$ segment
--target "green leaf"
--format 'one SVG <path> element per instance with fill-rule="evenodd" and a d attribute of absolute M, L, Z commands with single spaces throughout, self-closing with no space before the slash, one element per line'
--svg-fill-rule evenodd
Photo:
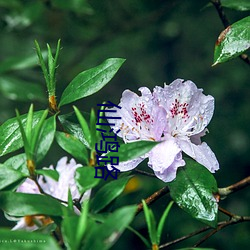
<path fill-rule="evenodd" d="M 96 119 L 96 115 L 94 110 L 92 107 L 90 115 L 90 128 L 91 142 L 90 146 L 93 152 L 94 150 L 95 152 L 95 144 L 97 141 L 96 124 L 97 120 Z"/>
<path fill-rule="evenodd" d="M 85 235 L 88 223 L 87 224 L 88 220 L 89 205 L 89 201 L 87 200 L 85 200 L 83 204 L 82 211 L 78 222 L 76 236 L 77 248 L 78 250 L 80 245 L 82 240 L 84 235 Z"/>
<path fill-rule="evenodd" d="M 91 227 L 91 229 L 86 240 L 86 243 L 83 248 L 84 250 L 95 249 L 100 249 L 105 250 L 110 248 L 117 240 L 123 232 L 128 225 L 130 224 L 134 217 L 137 207 L 135 206 L 127 206 L 116 210 L 116 211 L 109 215 L 107 219 L 105 220 L 103 224 L 99 225 L 95 225 L 95 227 Z"/>
<path fill-rule="evenodd" d="M 29 175 L 29 172 L 27 168 L 26 161 L 27 159 L 25 153 L 17 155 L 16 155 L 10 158 L 4 162 L 4 165 L 8 166 L 10 168 L 17 170 L 27 176 Z"/>
<path fill-rule="evenodd" d="M 89 144 L 84 136 L 83 132 L 80 126 L 77 122 L 77 117 L 74 121 L 74 117 L 71 115 L 75 115 L 75 113 L 71 113 L 71 114 L 63 115 L 58 116 L 58 117 L 64 128 L 67 132 L 71 134 L 75 137 L 79 139 L 86 147 L 90 149 L 90 145 Z"/>
<path fill-rule="evenodd" d="M 65 245 L 66 245 L 67 249 L 72 250 L 77 250 L 77 244 L 76 239 L 77 227 L 79 219 L 78 216 L 71 216 L 69 217 L 65 217 L 62 223 L 62 233 Z"/>
<path fill-rule="evenodd" d="M 23 143 L 20 131 L 18 122 L 16 117 L 8 120 L 0 126 L 0 156 L 2 156 L 6 154 L 14 151 L 22 147 Z M 33 127 L 37 124 L 42 115 L 44 111 L 37 111 L 39 112 L 34 112 L 33 117 Z M 23 125 L 24 124 L 25 124 L 27 118 L 27 114 L 25 114 L 20 116 Z"/>
<path fill-rule="evenodd" d="M 75 137 L 67 133 L 61 132 L 56 132 L 56 139 L 61 148 L 62 148 L 67 152 L 71 154 L 72 156 L 78 160 L 83 164 L 88 164 L 88 153 L 86 147 Z"/>
<path fill-rule="evenodd" d="M 128 229 L 129 230 L 138 236 L 149 250 L 151 248 L 151 244 L 149 242 L 144 236 L 134 229 L 131 227 L 129 226 L 127 227 Z"/>
<path fill-rule="evenodd" d="M 12 192 L 1 192 L 0 195 L 0 208 L 11 216 L 37 215 L 41 214 L 53 216 L 62 216 L 63 214 L 63 210 L 67 208 L 64 206 L 59 202 L 51 197 L 43 195 Z"/>
<path fill-rule="evenodd" d="M 56 128 L 56 117 L 54 116 L 46 120 L 45 120 L 41 133 L 37 150 L 37 161 L 39 162 L 45 157 L 51 146 L 54 139 Z"/>
<path fill-rule="evenodd" d="M 87 228 L 88 208 L 88 201 L 85 201 L 83 204 L 82 212 L 80 216 L 75 216 L 65 217 L 62 223 L 62 231 L 63 237 L 65 244 L 67 247 L 67 249 L 77 250 L 81 244 L 82 239 L 85 233 Z"/>
<path fill-rule="evenodd" d="M 34 249 L 39 250 L 59 250 L 61 249 L 53 238 L 49 235 L 44 234 L 35 232 L 19 231 L 11 231 L 6 229 L 0 228 L 1 241 L 0 245 L 0 249 L 4 250 L 8 249 L 15 250 L 21 250 L 19 249 L 26 250 Z"/>
<path fill-rule="evenodd" d="M 32 83 L 18 79 L 17 79 L 13 77 L 2 76 L 1 78 L 0 76 L 0 93 L 10 100 L 21 101 L 26 101 L 24 102 L 31 101 L 38 101 L 42 102 L 46 100 L 43 88 L 39 85 L 34 83 Z"/>
<path fill-rule="evenodd" d="M 158 225 L 157 232 L 157 244 L 160 244 L 160 241 L 162 232 L 165 222 L 166 219 L 168 215 L 173 204 L 173 201 L 171 201 L 166 208 L 162 216 Z"/>
<path fill-rule="evenodd" d="M 246 11 L 250 10 L 250 1 L 248 0 L 236 0 L 238 1 L 232 0 L 221 0 L 221 3 L 223 7 L 225 7 L 233 9 L 240 11 Z"/>
<path fill-rule="evenodd" d="M 100 182 L 100 178 L 94 178 L 95 176 L 95 168 L 93 167 L 80 167 L 82 168 L 77 168 L 75 176 L 76 183 L 79 191 L 82 194 L 89 189 L 95 187 Z"/>
<path fill-rule="evenodd" d="M 91 207 L 94 212 L 98 212 L 108 205 L 109 204 L 122 193 L 128 181 L 132 176 L 128 176 L 128 177 L 121 178 L 117 180 L 114 180 L 108 183 L 98 190 L 98 191 L 95 195 L 91 203 Z"/>
<path fill-rule="evenodd" d="M 194 161 L 189 159 L 185 159 L 186 163 L 186 167 L 179 168 L 176 179 L 168 184 L 170 190 L 170 194 L 173 199 L 178 205 L 181 208 L 188 213 L 193 217 L 199 220 L 212 227 L 216 227 L 217 223 L 218 205 L 213 195 L 213 194 L 218 192 L 217 183 L 213 176 L 205 167 Z"/>
<path fill-rule="evenodd" d="M 149 209 L 145 201 L 143 200 L 142 199 L 143 209 L 144 213 L 148 229 L 148 231 L 152 245 L 155 244 L 157 244 L 157 240 L 156 227 L 156 223 L 154 215 L 151 209 Z"/>
<path fill-rule="evenodd" d="M 75 112 L 78 120 L 81 126 L 83 133 L 83 134 L 89 145 L 91 145 L 91 136 L 88 124 L 87 122 L 81 113 L 78 109 L 77 107 L 73 106 Z"/>
<path fill-rule="evenodd" d="M 63 92 L 59 106 L 63 106 L 64 105 L 75 101 L 82 98 L 86 97 L 95 93 L 105 86 L 114 76 L 125 60 L 118 58 L 112 58 L 108 59 L 98 66 L 82 72 L 75 77 L 69 84 Z"/>
<path fill-rule="evenodd" d="M 155 146 L 160 142 L 148 141 L 135 141 L 137 142 L 133 142 L 125 144 L 120 145 L 118 152 L 110 152 L 106 155 L 109 157 L 119 157 L 119 162 L 121 162 L 131 160 L 139 157 L 142 156 L 147 153 Z"/>
<path fill-rule="evenodd" d="M 247 17 L 227 27 L 219 36 L 215 46 L 214 57 L 214 62 L 213 66 L 219 63 L 225 62 L 231 59 L 236 57 L 241 54 L 245 51 L 250 47 L 250 16 Z"/>
<path fill-rule="evenodd" d="M 26 175 L 25 175 L 19 171 L 16 170 L 11 168 L 8 166 L 0 164 L 0 190 L 1 190 L 10 185 L 16 182 L 16 181 L 20 181 L 26 177 Z"/>
<path fill-rule="evenodd" d="M 58 181 L 59 177 L 59 173 L 55 170 L 49 169 L 40 169 L 36 170 L 36 172 L 37 174 L 49 177 L 54 180 L 57 181 Z"/>

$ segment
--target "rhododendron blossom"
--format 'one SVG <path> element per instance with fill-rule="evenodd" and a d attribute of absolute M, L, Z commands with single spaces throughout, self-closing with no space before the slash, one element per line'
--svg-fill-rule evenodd
<path fill-rule="evenodd" d="M 64 157 L 59 160 L 55 169 L 52 165 L 48 168 L 43 168 L 46 169 L 55 170 L 59 173 L 59 177 L 57 181 L 49 177 L 45 176 L 41 176 L 38 178 L 38 182 L 41 188 L 43 189 L 44 193 L 48 194 L 60 200 L 67 202 L 68 198 L 68 190 L 70 190 L 73 199 L 79 199 L 80 195 L 79 191 L 78 191 L 74 177 L 76 169 L 82 165 L 76 163 L 74 159 L 72 159 L 67 163 L 67 157 Z M 48 217 L 42 216 L 25 216 L 19 220 L 16 226 L 11 230 L 22 230 L 33 231 L 38 229 L 38 224 L 43 225 L 48 224 L 52 222 Z M 35 182 L 28 178 L 15 190 L 18 192 L 24 193 L 41 194 Z M 82 202 L 90 196 L 90 190 L 86 191 L 81 199 L 80 203 Z M 37 224 L 34 223 L 35 220 Z"/>
<path fill-rule="evenodd" d="M 185 161 L 183 160 L 182 151 L 204 166 L 212 173 L 219 169 L 219 164 L 214 154 L 210 148 L 205 142 L 201 142 L 201 137 L 205 135 L 207 126 L 211 119 L 214 111 L 214 97 L 202 94 L 203 89 L 198 89 L 192 81 L 186 81 L 178 79 L 168 85 L 161 87 L 156 86 L 152 93 L 148 88 L 144 87 L 140 88 L 141 97 L 129 90 L 124 90 L 119 106 L 123 107 L 112 116 L 118 116 L 122 119 L 114 119 L 110 118 L 109 122 L 115 123 L 114 130 L 121 130 L 117 135 L 122 137 L 125 143 L 142 140 L 163 141 L 157 145 L 148 153 L 138 158 L 124 162 L 120 162 L 117 168 L 121 171 L 127 171 L 133 169 L 146 158 L 149 158 L 148 165 L 154 172 L 156 176 L 165 182 L 169 182 L 175 179 L 178 167 L 185 166 Z"/>

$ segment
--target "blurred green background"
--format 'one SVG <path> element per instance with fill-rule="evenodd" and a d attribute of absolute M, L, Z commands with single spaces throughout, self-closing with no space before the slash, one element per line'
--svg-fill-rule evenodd
<path fill-rule="evenodd" d="M 207 94 L 214 96 L 216 101 L 215 114 L 208 128 L 210 132 L 204 139 L 214 151 L 220 163 L 220 170 L 215 174 L 219 187 L 224 187 L 240 180 L 250 174 L 249 144 L 250 102 L 249 66 L 237 58 L 227 63 L 212 68 L 214 44 L 223 27 L 215 9 L 211 7 L 204 8 L 209 1 L 153 0 L 108 0 L 104 1 L 92 0 L 0 0 L 0 124 L 15 115 L 15 107 L 22 113 L 26 113 L 31 102 L 35 103 L 35 110 L 46 108 L 46 90 L 41 70 L 38 66 L 34 46 L 34 39 L 38 41 L 43 50 L 48 42 L 55 49 L 58 38 L 62 39 L 62 48 L 59 58 L 59 67 L 57 73 L 57 95 L 58 99 L 69 82 L 80 72 L 97 65 L 109 57 L 121 57 L 127 60 L 111 82 L 100 92 L 75 103 L 80 109 L 87 112 L 98 103 L 108 100 L 118 104 L 122 93 L 126 89 L 137 91 L 139 87 L 146 86 L 152 89 L 156 85 L 162 86 L 164 82 L 169 83 L 177 78 L 190 79 Z M 206 242 L 203 246 L 231 250 L 248 248 L 250 243 L 249 237 L 250 231 L 250 223 L 244 223 L 224 229 Z M 202 227 L 201 223 L 195 221 L 174 205 L 167 222 L 162 242 L 167 242 Z M 138 177 L 139 185 L 135 191 L 123 195 L 114 205 L 118 206 L 139 202 L 164 185 L 161 181 L 148 177 Z M 249 215 L 250 209 L 248 189 L 231 195 L 227 200 L 221 202 L 221 206 L 236 214 Z M 112 249 L 145 249 L 137 237 L 126 232 Z M 55 143 L 41 167 L 56 163 L 64 153 Z M 170 198 L 164 197 L 155 203 L 152 207 L 158 219 Z M 226 13 L 232 23 L 248 15 L 250 12 L 239 12 L 226 9 Z M 144 218 L 141 213 L 134 221 L 134 227 L 147 235 Z M 184 246 L 190 246 L 200 238 L 196 238 L 168 249 L 173 249 Z M 63 107 L 62 112 L 72 112 L 72 106 Z M 9 225 L 1 216 L 1 225 Z M 147 170 L 145 162 L 141 167 Z M 219 219 L 226 219 L 222 215 Z"/>

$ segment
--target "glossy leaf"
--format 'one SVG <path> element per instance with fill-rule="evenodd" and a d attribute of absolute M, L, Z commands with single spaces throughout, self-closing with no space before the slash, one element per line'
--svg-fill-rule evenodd
<path fill-rule="evenodd" d="M 17 155 L 16 155 L 10 158 L 4 162 L 4 165 L 8 166 L 10 168 L 17 170 L 25 175 L 29 176 L 29 172 L 27 168 L 26 161 L 27 159 L 25 153 Z"/>
<path fill-rule="evenodd" d="M 41 214 L 53 216 L 62 216 L 63 214 L 63 210 L 67 208 L 66 207 L 56 200 L 48 196 L 36 194 L 32 194 L 12 192 L 1 192 L 0 195 L 0 207 L 3 211 L 12 216 L 16 216 L 35 215 Z"/>
<path fill-rule="evenodd" d="M 76 235 L 77 231 L 77 227 L 79 220 L 78 216 L 72 216 L 68 217 L 65 217 L 62 223 L 62 233 L 65 245 L 66 245 L 67 249 L 73 250 L 77 249 Z"/>
<path fill-rule="evenodd" d="M 85 201 L 83 204 L 82 212 L 80 216 L 75 216 L 65 217 L 62 223 L 62 231 L 64 242 L 67 247 L 67 249 L 73 249 L 71 250 L 77 249 L 75 250 L 80 249 L 81 242 L 83 237 L 86 232 L 87 227 L 88 223 L 88 201 Z"/>
<path fill-rule="evenodd" d="M 25 175 L 19 171 L 16 170 L 5 165 L 0 164 L 0 190 L 1 190 L 10 185 L 20 180 L 20 181 L 26 177 L 26 175 Z"/>
<path fill-rule="evenodd" d="M 26 101 L 24 102 L 31 101 L 41 101 L 41 102 L 46 100 L 42 86 L 38 84 L 28 82 L 12 77 L 1 76 L 3 77 L 0 77 L 0 93 L 10 100 L 21 101 Z"/>
<path fill-rule="evenodd" d="M 35 232 L 17 231 L 11 231 L 6 229 L 0 228 L 1 241 L 0 245 L 0 249 L 4 250 L 5 249 L 18 250 L 22 249 L 23 250 L 28 250 L 32 249 L 41 250 L 59 250 L 61 249 L 56 242 L 53 237 L 47 234 L 39 233 Z"/>
<path fill-rule="evenodd" d="M 248 0 L 221 0 L 221 3 L 223 7 L 225 7 L 233 9 L 240 11 L 246 11 L 250 10 L 250 1 Z"/>
<path fill-rule="evenodd" d="M 75 137 L 79 139 L 86 147 L 90 149 L 90 145 L 89 144 L 84 136 L 82 129 L 78 123 L 77 122 L 77 117 L 75 120 L 73 115 L 75 115 L 74 113 L 70 113 L 72 114 L 62 115 L 58 116 L 59 119 L 66 131 L 71 134 Z"/>
<path fill-rule="evenodd" d="M 163 228 L 165 223 L 166 219 L 167 218 L 171 208 L 174 202 L 172 201 L 171 201 L 166 208 L 163 214 L 162 215 L 157 228 L 157 242 L 159 245 L 161 237 Z"/>
<path fill-rule="evenodd" d="M 105 220 L 103 224 L 99 225 L 95 225 L 95 227 L 92 226 L 89 234 L 86 240 L 86 243 L 83 248 L 84 250 L 95 249 L 100 249 L 105 250 L 110 248 L 117 240 L 125 229 L 131 222 L 134 217 L 137 207 L 135 206 L 127 206 L 116 210 L 116 211 L 109 215 L 107 219 Z"/>
<path fill-rule="evenodd" d="M 148 231 L 150 238 L 151 244 L 157 244 L 157 236 L 156 223 L 154 215 L 151 209 L 149 209 L 145 201 L 143 200 L 142 199 L 143 209 L 144 213 L 148 229 Z"/>
<path fill-rule="evenodd" d="M 103 87 L 112 79 L 125 60 L 120 58 L 112 58 L 108 59 L 98 66 L 82 72 L 75 77 L 69 84 L 63 92 L 59 106 L 61 106 L 75 101 L 93 94 L 100 90 Z"/>
<path fill-rule="evenodd" d="M 88 153 L 86 147 L 75 137 L 67 133 L 61 132 L 56 132 L 56 139 L 61 148 L 62 148 L 67 152 L 71 154 L 71 155 L 82 163 L 84 164 L 88 164 Z"/>
<path fill-rule="evenodd" d="M 93 199 L 91 205 L 91 207 L 94 212 L 98 212 L 108 205 L 109 204 L 122 193 L 128 181 L 132 176 L 128 176 L 128 177 L 121 178 L 116 180 L 114 180 L 108 183 L 98 190 Z"/>
<path fill-rule="evenodd" d="M 77 168 L 75 176 L 76 183 L 79 191 L 82 194 L 89 189 L 94 187 L 99 183 L 101 179 L 97 178 L 93 178 L 95 177 L 95 168 L 93 167 L 80 167 L 82 168 Z"/>
<path fill-rule="evenodd" d="M 91 144 L 91 135 L 88 124 L 86 120 L 77 107 L 73 106 L 75 112 L 78 120 L 81 126 L 83 133 L 83 134 L 87 141 L 90 146 Z"/>
<path fill-rule="evenodd" d="M 219 63 L 225 62 L 241 54 L 245 51 L 250 47 L 250 16 L 244 18 L 228 27 L 223 31 L 222 32 L 219 36 L 215 46 L 214 57 L 214 62 L 213 66 Z"/>
<path fill-rule="evenodd" d="M 14 151 L 22 147 L 23 143 L 20 131 L 18 122 L 16 117 L 8 120 L 0 126 L 0 156 L 2 156 L 6 154 Z M 33 127 L 37 124 L 42 115 L 44 111 L 37 111 L 39 112 L 34 112 L 33 121 Z M 20 116 L 23 125 L 24 124 L 25 124 L 27 116 L 27 114 Z"/>
<path fill-rule="evenodd" d="M 47 176 L 45 177 L 50 177 L 52 179 L 56 181 L 58 181 L 59 177 L 59 173 L 55 170 L 49 169 L 40 169 L 36 170 L 36 173 L 40 175 Z"/>
<path fill-rule="evenodd" d="M 209 225 L 209 226 L 216 227 L 217 223 L 218 205 L 213 195 L 215 192 L 216 194 L 218 190 L 216 181 L 213 176 L 206 168 L 194 161 L 189 159 L 185 159 L 186 163 L 186 167 L 179 168 L 176 179 L 168 184 L 169 186 L 171 196 L 178 205 L 181 208 L 195 218 Z"/>
<path fill-rule="evenodd" d="M 97 141 L 97 132 L 96 128 L 97 118 L 94 110 L 92 107 L 90 114 L 90 128 L 91 142 L 90 146 L 91 146 L 92 151 L 95 151 L 95 144 Z"/>
<path fill-rule="evenodd" d="M 39 141 L 37 152 L 37 160 L 38 162 L 42 160 L 46 155 L 50 148 L 53 142 L 55 134 L 56 128 L 56 120 L 54 115 L 53 117 L 51 117 L 44 122 Z"/>
<path fill-rule="evenodd" d="M 121 162 L 131 160 L 136 158 L 142 156 L 147 153 L 155 146 L 159 143 L 158 142 L 150 141 L 135 141 L 137 142 L 133 142 L 125 144 L 120 145 L 119 149 L 118 147 L 118 152 L 110 152 L 107 154 L 110 158 L 110 156 L 119 157 L 119 162 Z"/>

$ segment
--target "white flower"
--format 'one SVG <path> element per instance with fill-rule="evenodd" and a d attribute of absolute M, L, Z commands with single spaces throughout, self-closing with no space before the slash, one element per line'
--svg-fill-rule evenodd
<path fill-rule="evenodd" d="M 201 141 L 201 136 L 205 135 L 206 128 L 212 117 L 214 109 L 214 99 L 211 95 L 206 96 L 202 93 L 202 89 L 198 89 L 193 82 L 177 79 L 169 85 L 165 85 L 164 88 L 156 86 L 152 94 L 149 89 L 144 87 L 139 89 L 143 95 L 140 96 L 128 90 L 124 91 L 119 105 L 121 109 L 112 108 L 111 110 L 117 110 L 117 113 L 112 113 L 108 116 L 121 117 L 121 119 L 109 119 L 110 124 L 115 122 L 114 131 L 122 130 L 118 134 L 127 143 L 134 141 L 144 140 L 163 141 L 153 148 L 148 154 L 127 162 L 122 162 L 116 167 L 121 171 L 127 171 L 133 169 L 146 158 L 149 158 L 148 166 L 153 169 L 157 177 L 166 182 L 172 181 L 176 176 L 177 168 L 185 165 L 185 161 L 182 158 L 182 151 L 204 166 L 213 173 L 214 171 L 219 169 L 219 164 L 214 154 L 206 143 Z"/>
<path fill-rule="evenodd" d="M 68 198 L 68 190 L 70 190 L 73 199 L 77 199 L 81 196 L 77 188 L 76 183 L 74 179 L 75 172 L 78 167 L 81 167 L 81 165 L 76 163 L 74 159 L 71 159 L 68 164 L 67 157 L 64 157 L 59 160 L 55 169 L 54 169 L 53 165 L 46 169 L 56 170 L 59 174 L 59 178 L 58 181 L 46 176 L 39 176 L 38 183 L 45 193 L 63 201 L 67 202 Z M 30 231 L 35 231 L 39 227 L 35 224 L 45 225 L 52 222 L 48 217 L 42 216 L 25 216 L 19 220 L 16 226 L 11 230 L 21 230 L 19 229 Z M 41 194 L 35 182 L 28 178 L 17 188 L 17 192 L 37 194 Z M 90 189 L 84 193 L 84 194 L 80 202 L 81 202 L 90 197 Z M 75 210 L 76 214 L 79 211 Z M 36 221 L 36 224 L 33 223 Z"/>

